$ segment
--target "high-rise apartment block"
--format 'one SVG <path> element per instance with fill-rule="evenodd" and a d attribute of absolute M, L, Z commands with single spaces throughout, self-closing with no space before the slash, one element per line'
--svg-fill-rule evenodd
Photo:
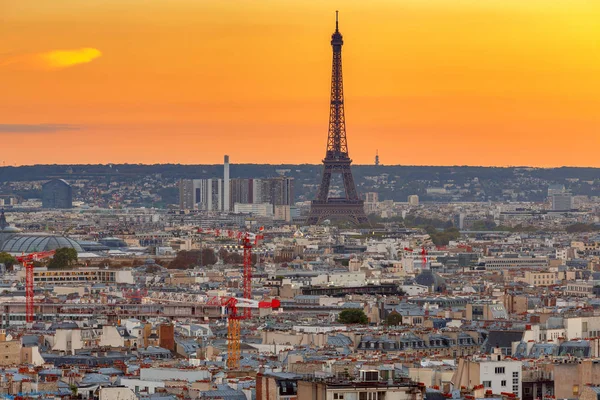
<path fill-rule="evenodd" d="M 210 179 L 182 179 L 179 186 L 180 194 L 180 209 L 195 209 L 209 211 L 224 211 L 224 202 L 223 179 Z"/>
<path fill-rule="evenodd" d="M 229 185 L 225 185 L 224 181 L 220 179 L 184 179 L 180 181 L 180 209 L 195 209 L 211 211 L 234 211 L 235 204 L 262 204 L 267 203 L 273 206 L 282 205 L 293 205 L 294 201 L 293 188 L 293 178 L 282 177 L 257 179 L 247 178 L 235 178 L 229 180 Z"/>

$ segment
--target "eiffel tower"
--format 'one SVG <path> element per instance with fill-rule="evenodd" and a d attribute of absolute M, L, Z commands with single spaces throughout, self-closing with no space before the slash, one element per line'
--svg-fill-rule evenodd
<path fill-rule="evenodd" d="M 311 208 L 307 223 L 311 225 L 316 225 L 327 219 L 341 219 L 350 221 L 356 225 L 369 223 L 365 213 L 363 201 L 359 199 L 351 170 L 351 161 L 349 157 L 345 124 L 341 49 L 342 51 L 343 39 L 339 29 L 338 14 L 336 10 L 336 29 L 332 37 L 331 43 L 333 50 L 333 57 L 331 91 L 329 126 L 326 155 L 323 161 L 323 175 L 316 199 L 312 201 Z M 329 192 L 332 174 L 342 174 L 345 191 L 345 197 L 329 198 Z"/>

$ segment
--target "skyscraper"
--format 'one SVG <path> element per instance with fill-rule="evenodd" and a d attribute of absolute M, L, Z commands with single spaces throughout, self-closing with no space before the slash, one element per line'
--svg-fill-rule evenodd
<path fill-rule="evenodd" d="M 224 200 L 223 179 L 182 179 L 179 184 L 180 196 L 180 209 L 184 210 L 195 209 L 209 211 L 223 211 Z"/>

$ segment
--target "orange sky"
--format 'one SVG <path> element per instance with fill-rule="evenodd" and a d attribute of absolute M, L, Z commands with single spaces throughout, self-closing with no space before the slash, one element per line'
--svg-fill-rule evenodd
<path fill-rule="evenodd" d="M 273 163 L 319 163 L 325 153 L 331 62 L 330 36 L 334 27 L 334 10 L 340 8 L 340 27 L 345 39 L 343 57 L 349 151 L 356 164 L 372 163 L 377 148 L 383 164 L 585 166 L 600 166 L 600 0 L 325 0 L 0 0 L 0 137 L 5 165 L 45 163 L 220 163 L 227 152 L 234 162 Z"/>

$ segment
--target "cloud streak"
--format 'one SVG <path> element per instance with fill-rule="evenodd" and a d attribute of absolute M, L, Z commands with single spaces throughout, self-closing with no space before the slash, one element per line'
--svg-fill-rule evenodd
<path fill-rule="evenodd" d="M 100 50 L 93 48 L 79 48 L 81 49 L 57 50 L 53 50 L 39 53 L 19 54 L 0 57 L 0 67 L 15 69 L 36 70 L 57 70 L 71 67 L 83 64 L 89 63 L 103 55 Z"/>
<path fill-rule="evenodd" d="M 54 133 L 63 131 L 67 131 L 78 130 L 82 128 L 78 125 L 66 124 L 0 124 L 0 133 Z"/>

